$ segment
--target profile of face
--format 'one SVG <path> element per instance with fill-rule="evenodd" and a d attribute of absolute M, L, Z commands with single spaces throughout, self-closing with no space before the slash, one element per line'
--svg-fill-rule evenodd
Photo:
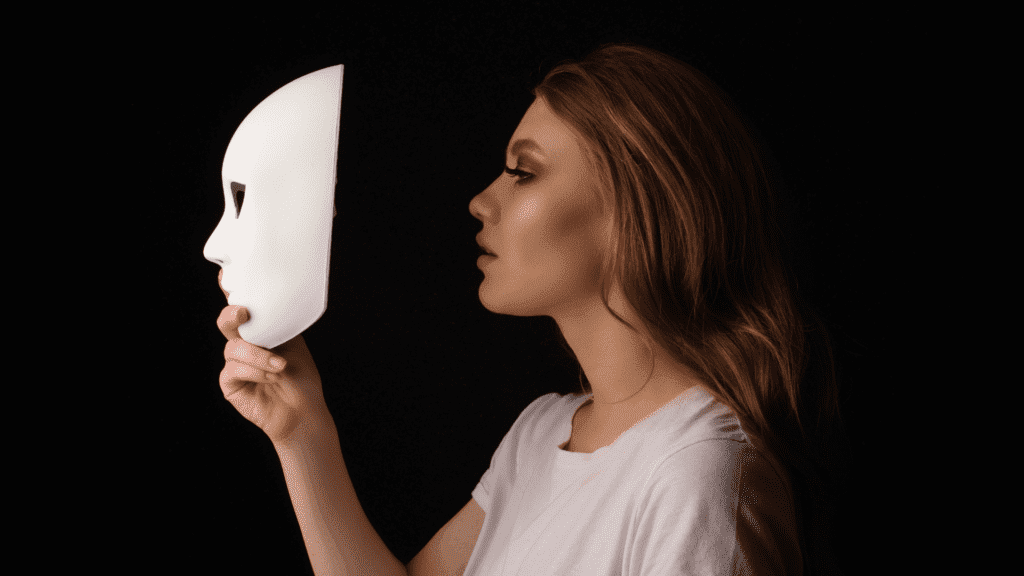
<path fill-rule="evenodd" d="M 331 231 L 333 221 L 343 68 L 339 65 L 312 72 L 285 85 L 266 98 L 242 121 L 229 143 L 222 164 L 222 182 L 225 205 L 224 215 L 203 249 L 204 258 L 221 266 L 219 280 L 230 305 L 246 306 L 250 319 L 238 328 L 243 340 L 268 349 L 281 345 L 311 326 L 326 310 Z"/>
<path fill-rule="evenodd" d="M 485 275 L 478 292 L 481 303 L 492 312 L 520 316 L 546 315 L 556 317 L 583 313 L 600 298 L 600 268 L 612 224 L 610 210 L 603 210 L 597 180 L 587 160 L 585 142 L 553 112 L 542 98 L 537 98 L 529 108 L 512 136 L 506 155 L 506 170 L 486 189 L 471 200 L 470 213 L 484 224 L 477 240 L 492 256 L 482 255 L 477 263 Z"/>

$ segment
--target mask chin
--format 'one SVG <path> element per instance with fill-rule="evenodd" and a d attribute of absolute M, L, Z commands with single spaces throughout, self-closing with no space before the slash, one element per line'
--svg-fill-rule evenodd
<path fill-rule="evenodd" d="M 238 328 L 243 340 L 268 349 L 281 345 L 310 327 L 326 310 L 332 224 L 337 212 L 334 199 L 339 133 L 343 67 L 338 65 L 313 72 L 293 81 L 268 96 L 242 121 L 227 147 L 221 172 L 226 211 L 204 248 L 205 258 L 223 267 L 223 287 L 230 292 L 229 303 L 247 307 L 251 319 Z"/>

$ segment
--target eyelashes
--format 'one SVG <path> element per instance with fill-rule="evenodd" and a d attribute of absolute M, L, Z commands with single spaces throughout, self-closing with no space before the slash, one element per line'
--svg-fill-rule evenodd
<path fill-rule="evenodd" d="M 520 185 L 533 178 L 534 174 L 523 170 L 519 169 L 520 159 L 516 157 L 516 168 L 509 167 L 506 162 L 507 162 L 510 154 L 506 148 L 501 151 L 501 161 L 503 168 L 502 174 L 507 174 L 515 178 L 514 185 Z"/>
<path fill-rule="evenodd" d="M 517 169 L 510 168 L 506 166 L 504 168 L 504 172 L 518 179 L 517 182 L 522 182 L 526 180 L 532 176 L 530 173 Z"/>

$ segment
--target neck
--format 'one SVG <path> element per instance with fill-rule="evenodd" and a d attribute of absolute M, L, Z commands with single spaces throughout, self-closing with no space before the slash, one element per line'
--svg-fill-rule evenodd
<path fill-rule="evenodd" d="M 599 297 L 596 303 L 579 307 L 555 317 L 566 340 L 574 352 L 591 386 L 593 394 L 590 416 L 595 425 L 612 427 L 617 423 L 654 411 L 683 391 L 699 383 L 692 373 L 673 359 L 668 353 L 656 345 L 649 350 L 642 337 L 617 320 L 604 306 Z M 622 297 L 613 294 L 608 304 L 617 314 L 635 327 L 640 327 L 639 319 Z"/>

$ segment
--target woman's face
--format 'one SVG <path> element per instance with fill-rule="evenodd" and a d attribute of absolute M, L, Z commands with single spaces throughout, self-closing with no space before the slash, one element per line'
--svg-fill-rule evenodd
<path fill-rule="evenodd" d="M 472 199 L 469 206 L 471 213 L 484 224 L 476 240 L 497 256 L 481 256 L 477 263 L 485 274 L 478 294 L 484 306 L 492 312 L 521 316 L 547 315 L 557 317 L 600 301 L 600 268 L 605 242 L 611 228 L 611 213 L 603 213 L 596 178 L 589 167 L 583 141 L 551 111 L 542 98 L 537 98 L 527 111 L 513 135 L 506 153 L 506 170 L 486 189 Z"/>

